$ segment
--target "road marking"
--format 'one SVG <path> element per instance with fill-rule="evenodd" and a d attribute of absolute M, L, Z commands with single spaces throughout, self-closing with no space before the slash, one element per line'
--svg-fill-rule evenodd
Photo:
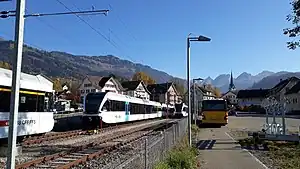
<path fill-rule="evenodd" d="M 249 151 L 246 149 L 242 148 L 242 150 L 246 151 L 250 156 L 254 158 L 254 160 L 258 162 L 260 164 L 266 169 L 270 169 L 256 157 Z M 226 135 L 234 141 L 237 142 L 231 135 L 226 132 L 225 133 Z"/>

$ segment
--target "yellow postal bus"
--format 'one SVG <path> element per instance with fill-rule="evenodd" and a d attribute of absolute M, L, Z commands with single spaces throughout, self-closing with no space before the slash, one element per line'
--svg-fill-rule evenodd
<path fill-rule="evenodd" d="M 228 124 L 228 110 L 226 100 L 222 99 L 218 99 L 220 100 L 203 100 L 202 103 L 202 121 L 201 119 L 202 124 L 211 124 L 223 126 Z"/>

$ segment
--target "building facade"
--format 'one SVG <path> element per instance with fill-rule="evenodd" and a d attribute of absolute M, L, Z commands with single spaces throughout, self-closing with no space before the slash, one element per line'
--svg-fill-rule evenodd
<path fill-rule="evenodd" d="M 289 78 L 284 80 L 280 80 L 280 82 L 272 88 L 271 88 L 268 96 L 271 97 L 275 97 L 278 102 L 283 103 L 285 99 L 286 93 L 294 86 L 300 81 L 300 79 L 296 77 L 291 77 Z"/>
<path fill-rule="evenodd" d="M 237 95 L 236 92 L 232 91 L 227 91 L 229 92 L 224 93 L 222 96 L 223 99 L 227 100 L 230 105 L 237 105 L 238 103 Z"/>
<path fill-rule="evenodd" d="M 148 90 L 143 81 L 126 81 L 121 83 L 123 88 L 124 88 L 124 94 L 129 95 L 127 96 L 135 97 L 147 100 L 150 100 L 150 94 L 151 94 Z"/>
<path fill-rule="evenodd" d="M 286 109 L 287 113 L 295 113 L 299 114 L 300 112 L 300 82 L 299 82 L 296 84 L 289 90 L 285 93 Z"/>
<path fill-rule="evenodd" d="M 91 76 L 87 76 L 83 81 L 78 90 L 79 90 L 81 99 L 81 102 L 88 93 L 101 92 L 113 92 L 121 94 L 123 94 L 123 89 L 120 83 L 117 81 L 112 77 L 107 77 Z"/>
<path fill-rule="evenodd" d="M 178 93 L 173 83 L 163 83 L 161 84 L 151 84 L 147 86 L 148 91 L 151 93 L 150 100 L 156 101 L 161 103 L 165 103 L 173 105 L 175 105 L 175 103 L 180 103 L 180 99 L 179 98 Z"/>
<path fill-rule="evenodd" d="M 240 106 L 261 106 L 262 103 L 264 99 L 268 96 L 269 92 L 269 89 L 253 89 L 251 90 L 239 90 L 237 94 L 238 104 Z"/>

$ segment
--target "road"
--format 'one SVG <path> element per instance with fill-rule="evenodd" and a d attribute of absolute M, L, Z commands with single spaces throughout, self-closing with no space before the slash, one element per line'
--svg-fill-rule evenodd
<path fill-rule="evenodd" d="M 262 129 L 264 124 L 266 123 L 266 118 L 264 117 L 249 117 L 251 116 L 246 117 L 242 117 L 230 116 L 229 119 L 229 123 L 226 127 L 230 129 L 236 129 L 252 131 L 257 131 Z M 298 132 L 300 123 L 300 119 L 298 119 L 286 118 L 286 126 L 288 131 L 293 132 Z M 281 123 L 281 118 L 276 118 L 276 121 Z M 271 118 L 269 118 L 269 122 L 271 122 L 274 120 Z"/>
<path fill-rule="evenodd" d="M 202 128 L 197 137 L 197 146 L 200 151 L 200 156 L 199 156 L 201 163 L 201 169 L 267 169 L 267 167 L 248 151 L 241 148 L 236 142 L 236 137 L 232 134 L 231 130 L 237 130 L 256 131 L 261 129 L 266 119 L 262 117 L 229 117 L 229 123 L 227 126 L 220 128 Z M 287 119 L 286 121 L 288 130 L 297 131 L 298 127 L 296 127 L 300 125 L 300 119 Z"/>

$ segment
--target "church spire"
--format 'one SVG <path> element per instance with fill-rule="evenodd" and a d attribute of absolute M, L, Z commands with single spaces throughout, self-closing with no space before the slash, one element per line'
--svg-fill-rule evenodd
<path fill-rule="evenodd" d="M 235 86 L 233 82 L 233 78 L 232 71 L 231 72 L 230 78 L 229 91 L 231 91 L 235 89 Z"/>

